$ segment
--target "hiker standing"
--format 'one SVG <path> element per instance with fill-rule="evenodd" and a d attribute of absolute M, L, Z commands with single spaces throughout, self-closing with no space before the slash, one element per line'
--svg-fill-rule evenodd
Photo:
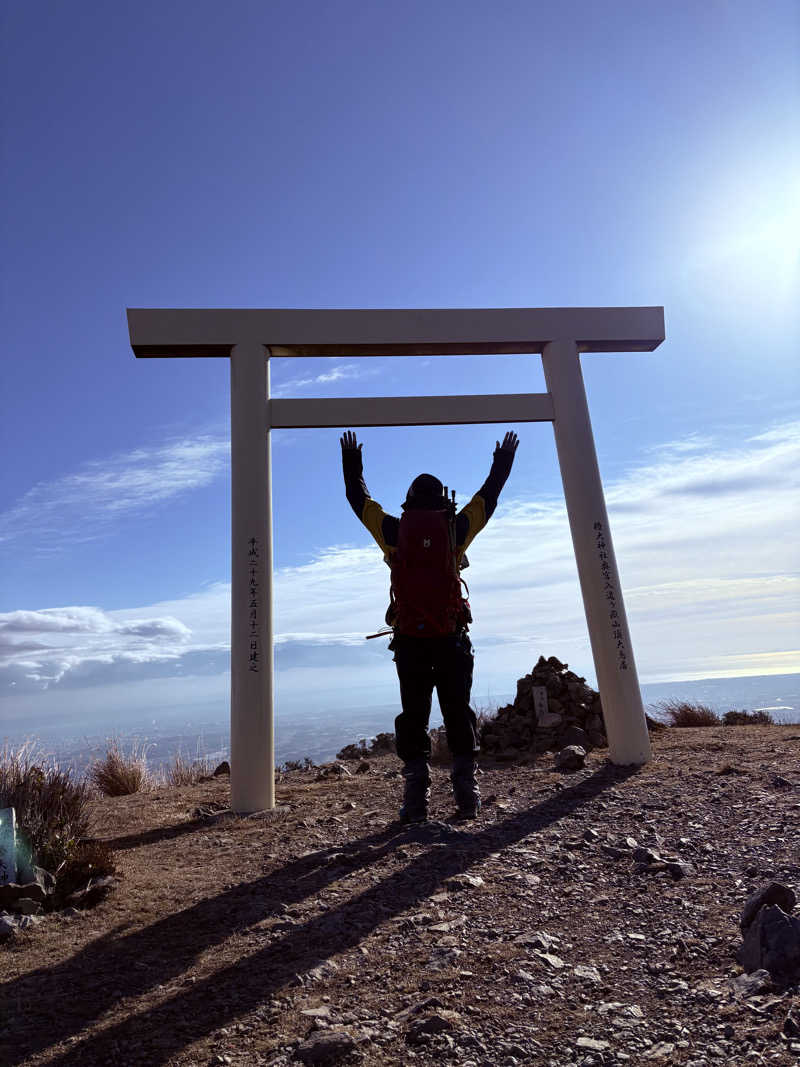
<path fill-rule="evenodd" d="M 480 795 L 475 775 L 478 744 L 476 715 L 470 705 L 474 654 L 467 630 L 471 618 L 468 601 L 463 597 L 460 573 L 468 564 L 464 551 L 493 514 L 501 490 L 507 480 L 518 444 L 517 434 L 508 431 L 497 445 L 489 475 L 480 489 L 458 513 L 443 484 L 431 474 L 421 474 L 410 484 L 400 518 L 387 514 L 369 494 L 363 478 L 362 447 L 351 430 L 340 438 L 347 500 L 380 547 L 391 570 L 391 601 L 386 620 L 394 631 L 389 647 L 393 651 L 399 680 L 402 711 L 395 721 L 397 755 L 403 761 L 404 801 L 399 815 L 403 822 L 426 820 L 430 791 L 430 739 L 428 730 L 433 688 L 436 687 L 452 761 L 451 779 L 457 810 L 462 817 L 474 817 L 480 809 Z"/>

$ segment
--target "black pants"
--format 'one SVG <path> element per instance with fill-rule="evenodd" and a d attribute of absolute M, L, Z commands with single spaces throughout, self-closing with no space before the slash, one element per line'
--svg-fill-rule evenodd
<path fill-rule="evenodd" d="M 473 650 L 467 634 L 455 634 L 438 637 L 421 638 L 396 635 L 392 643 L 400 686 L 402 712 L 395 720 L 397 754 L 403 762 L 430 757 L 431 745 L 427 729 L 431 711 L 432 695 L 435 685 L 444 722 L 449 750 L 453 756 L 470 756 L 478 751 L 476 716 L 469 703 L 473 676 Z"/>

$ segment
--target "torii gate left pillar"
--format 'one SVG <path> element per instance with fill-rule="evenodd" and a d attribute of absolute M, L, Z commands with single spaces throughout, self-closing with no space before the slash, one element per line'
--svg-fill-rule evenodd
<path fill-rule="evenodd" d="M 130 342 L 137 356 L 227 356 L 231 366 L 232 573 L 231 675 L 231 804 L 241 814 L 274 807 L 272 557 L 270 428 L 553 422 L 568 515 L 612 761 L 619 764 L 642 764 L 650 758 L 649 740 L 591 429 L 579 358 L 581 352 L 652 351 L 664 338 L 663 307 L 638 308 L 317 310 L 251 309 L 128 309 Z M 485 355 L 541 352 L 548 390 L 546 394 L 431 397 L 399 397 L 272 400 L 269 395 L 269 356 Z"/>
<path fill-rule="evenodd" d="M 273 653 L 271 439 L 269 417 L 269 361 L 265 347 L 255 341 L 232 346 L 230 354 L 231 394 L 231 429 L 232 513 L 231 636 L 231 783 L 233 809 L 240 813 L 274 808 L 274 657 Z"/>

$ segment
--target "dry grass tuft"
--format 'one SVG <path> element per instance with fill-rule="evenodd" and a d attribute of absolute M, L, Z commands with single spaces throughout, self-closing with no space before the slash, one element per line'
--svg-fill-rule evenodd
<path fill-rule="evenodd" d="M 452 758 L 446 738 L 446 732 L 444 726 L 430 730 L 431 746 L 431 764 L 446 765 L 451 764 Z M 490 709 L 480 706 L 476 711 L 477 729 L 477 734 L 479 742 L 486 724 L 497 716 L 497 708 Z"/>
<path fill-rule="evenodd" d="M 113 739 L 108 742 L 108 747 L 104 756 L 96 760 L 88 769 L 87 776 L 92 785 L 105 796 L 119 796 L 128 795 L 144 790 L 150 786 L 151 780 L 146 763 L 146 744 L 134 742 L 128 755 L 123 753 L 117 740 Z"/>
<path fill-rule="evenodd" d="M 677 728 L 719 726 L 720 722 L 718 715 L 708 706 L 698 703 L 673 699 L 660 702 L 654 706 L 666 720 L 669 726 Z"/>
<path fill-rule="evenodd" d="M 85 783 L 74 780 L 70 770 L 63 770 L 49 757 L 39 751 L 34 742 L 27 742 L 15 750 L 7 745 L 0 752 L 0 808 L 14 807 L 20 842 L 24 857 L 52 872 L 66 859 L 89 830 L 89 789 Z"/>
<path fill-rule="evenodd" d="M 201 779 L 209 777 L 212 771 L 209 761 L 205 758 L 201 758 L 190 761 L 186 759 L 180 753 L 175 756 L 172 764 L 165 770 L 166 783 L 175 787 L 197 784 Z"/>
<path fill-rule="evenodd" d="M 107 875 L 115 875 L 117 871 L 114 854 L 109 845 L 103 841 L 89 840 L 79 844 L 59 872 L 56 891 L 59 903 L 65 903 L 70 894 L 86 887 L 90 879 Z"/>

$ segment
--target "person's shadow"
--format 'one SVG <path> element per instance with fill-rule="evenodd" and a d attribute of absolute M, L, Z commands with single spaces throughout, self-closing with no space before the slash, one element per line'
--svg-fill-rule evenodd
<path fill-rule="evenodd" d="M 75 1044 L 48 1061 L 52 1067 L 75 1067 L 96 1061 L 127 1062 L 126 1050 L 146 1051 L 149 1065 L 168 1063 L 180 1050 L 267 1002 L 287 983 L 357 945 L 385 921 L 412 908 L 438 890 L 444 881 L 465 871 L 488 856 L 550 826 L 637 771 L 605 764 L 589 777 L 552 794 L 540 803 L 501 822 L 461 831 L 438 823 L 405 828 L 397 826 L 300 858 L 253 882 L 240 884 L 127 935 L 119 928 L 93 941 L 63 963 L 38 969 L 4 985 L 0 994 L 0 1026 L 7 1026 L 0 1041 L 0 1061 L 16 1063 L 72 1038 Z M 167 984 L 180 982 L 199 955 L 270 917 L 276 917 L 269 943 L 202 979 L 169 990 L 168 998 L 78 1041 L 78 1036 L 124 998 L 136 998 Z M 358 869 L 368 870 L 394 850 L 410 842 L 449 846 L 428 848 L 397 871 L 338 906 L 299 924 L 279 923 L 283 913 Z"/>

